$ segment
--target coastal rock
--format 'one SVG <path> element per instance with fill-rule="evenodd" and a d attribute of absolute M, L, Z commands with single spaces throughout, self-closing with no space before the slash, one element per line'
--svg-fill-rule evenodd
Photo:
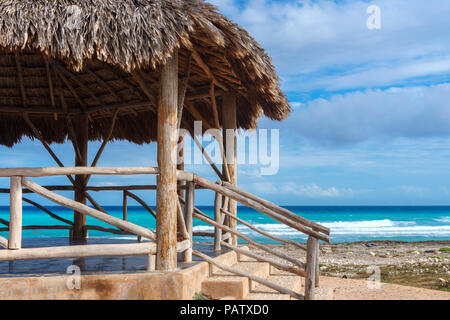
<path fill-rule="evenodd" d="M 372 256 L 373 256 L 377 255 L 373 252 L 370 252 L 368 253 Z"/>
<path fill-rule="evenodd" d="M 331 248 L 329 247 L 322 247 L 321 250 L 322 253 L 327 254 L 332 254 L 333 252 Z"/>

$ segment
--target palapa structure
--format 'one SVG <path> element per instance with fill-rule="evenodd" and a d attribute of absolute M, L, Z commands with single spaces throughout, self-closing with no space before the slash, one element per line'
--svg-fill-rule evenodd
<path fill-rule="evenodd" d="M 177 190 L 176 146 L 178 137 L 177 128 L 185 128 L 194 136 L 194 121 L 202 121 L 203 129 L 254 129 L 262 115 L 274 120 L 284 120 L 290 113 L 290 106 L 279 86 L 279 79 L 269 56 L 245 30 L 219 13 L 214 6 L 200 0 L 5 0 L 0 3 L 0 144 L 11 147 L 26 137 L 41 141 L 61 168 L 41 169 L 40 173 L 28 171 L 4 171 L 0 176 L 11 176 L 11 212 L 9 249 L 14 249 L 14 229 L 18 230 L 14 221 L 14 213 L 19 206 L 13 194 L 23 187 L 53 198 L 23 177 L 47 174 L 67 174 L 75 192 L 75 204 L 63 199 L 57 202 L 76 209 L 71 233 L 74 238 L 86 237 L 86 215 L 91 213 L 84 204 L 89 200 L 100 218 L 101 208 L 86 191 L 90 174 L 124 174 L 140 171 L 116 168 L 111 171 L 95 167 L 106 144 L 115 140 L 125 140 L 138 144 L 158 142 L 157 190 L 156 267 L 160 270 L 174 270 L 177 265 L 177 218 L 179 232 L 192 239 L 192 217 L 186 217 L 188 227 L 181 228 Z M 228 145 L 218 138 L 224 158 L 229 159 L 221 170 L 212 164 L 221 179 L 231 187 L 237 185 L 236 157 L 226 158 L 235 151 L 226 149 Z M 74 147 L 76 168 L 65 168 L 51 149 L 50 144 L 71 141 Z M 93 163 L 87 163 L 88 141 L 103 141 Z M 225 211 L 236 216 L 236 198 L 230 197 Z M 142 236 L 147 235 L 136 228 L 114 222 L 113 225 Z M 193 176 L 178 170 L 178 179 L 193 183 L 199 183 Z M 229 218 L 228 225 L 235 230 L 236 221 Z M 192 207 L 192 201 L 186 200 L 186 207 Z M 315 236 L 319 229 L 308 229 Z M 232 243 L 237 244 L 234 233 Z"/>

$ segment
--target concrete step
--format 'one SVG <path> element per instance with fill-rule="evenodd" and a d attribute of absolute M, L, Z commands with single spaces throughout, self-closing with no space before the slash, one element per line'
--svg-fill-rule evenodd
<path fill-rule="evenodd" d="M 282 294 L 277 291 L 266 286 L 262 284 L 258 284 L 254 289 L 252 289 L 245 299 L 250 300 L 289 300 L 292 298 L 286 294 Z M 302 278 L 296 275 L 282 274 L 271 274 L 267 279 L 267 280 L 284 288 L 294 291 L 298 293 L 303 293 L 302 288 Z"/>
<path fill-rule="evenodd" d="M 206 279 L 202 283 L 202 291 L 205 295 L 214 299 L 221 299 L 226 297 L 228 298 L 232 297 L 236 299 L 244 299 L 248 294 L 250 289 L 255 289 L 258 283 L 251 281 L 247 278 L 234 275 L 229 272 L 221 270 L 214 270 L 212 276 Z M 268 263 L 264 263 L 251 261 L 243 261 L 232 265 L 232 268 L 266 279 L 269 275 L 270 271 L 270 266 Z"/>

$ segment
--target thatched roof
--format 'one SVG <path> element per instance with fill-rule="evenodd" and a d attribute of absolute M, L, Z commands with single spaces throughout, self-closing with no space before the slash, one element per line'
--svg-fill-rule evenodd
<path fill-rule="evenodd" d="M 290 109 L 287 100 L 279 87 L 279 80 L 269 56 L 245 30 L 219 13 L 214 6 L 200 0 L 2 0 L 0 4 L 0 144 L 11 146 L 20 141 L 23 136 L 36 137 L 23 118 L 26 114 L 47 142 L 64 142 L 68 135 L 68 119 L 75 122 L 79 114 L 88 113 L 90 121 L 89 139 L 94 140 L 107 136 L 112 117 L 118 111 L 116 126 L 112 134 L 113 139 L 124 139 L 140 144 L 156 140 L 156 121 L 155 106 L 157 99 L 159 67 L 172 53 L 175 48 L 179 48 L 179 78 L 184 79 L 187 61 L 192 61 L 188 88 L 186 95 L 186 110 L 183 114 L 183 126 L 191 131 L 193 121 L 203 118 L 213 124 L 211 100 L 208 95 L 211 78 L 216 82 L 217 103 L 220 108 L 220 92 L 228 89 L 237 93 L 238 127 L 246 129 L 256 128 L 257 119 L 263 115 L 275 120 L 283 120 L 289 115 Z M 197 53 L 196 59 L 192 59 L 192 52 Z"/>

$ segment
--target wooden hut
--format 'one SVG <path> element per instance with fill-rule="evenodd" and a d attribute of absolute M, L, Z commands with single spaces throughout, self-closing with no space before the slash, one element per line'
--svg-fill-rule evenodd
<path fill-rule="evenodd" d="M 192 215 L 186 214 L 186 221 L 180 221 L 179 185 L 176 180 L 188 181 L 186 205 L 192 212 L 193 200 L 189 200 L 189 185 L 198 184 L 201 178 L 183 171 L 176 163 L 177 128 L 184 128 L 194 136 L 194 121 L 202 121 L 204 129 L 254 129 L 262 115 L 274 120 L 284 120 L 290 113 L 289 103 L 279 86 L 279 79 L 270 58 L 255 40 L 242 28 L 217 12 L 215 7 L 201 0 L 125 0 L 121 1 L 55 0 L 11 0 L 0 3 L 0 144 L 11 147 L 20 142 L 24 137 L 39 140 L 57 162 L 59 168 L 23 169 L 1 169 L 0 177 L 11 177 L 11 204 L 10 239 L 1 239 L 11 249 L 20 248 L 20 219 L 22 187 L 50 198 L 56 202 L 75 209 L 74 218 L 71 227 L 73 239 L 86 237 L 86 214 L 106 220 L 102 208 L 88 193 L 88 182 L 91 174 L 117 174 L 150 173 L 158 174 L 157 192 L 156 233 L 107 220 L 119 228 L 156 241 L 156 268 L 160 270 L 174 270 L 177 266 L 177 231 L 192 239 Z M 158 168 L 95 168 L 106 144 L 116 140 L 125 140 L 138 144 L 158 142 Z M 55 200 L 53 195 L 25 178 L 30 176 L 55 175 L 67 175 L 73 188 L 75 203 Z M 220 170 L 212 164 L 223 183 L 212 187 L 228 188 L 236 193 L 237 172 L 236 163 L 233 157 Z M 76 168 L 65 168 L 51 148 L 50 144 L 70 141 L 73 145 Z M 103 141 L 93 163 L 88 163 L 88 141 Z M 327 229 L 294 217 L 293 223 L 303 224 L 315 236 Z M 227 208 L 220 209 L 236 215 L 236 199 L 228 194 Z M 230 150 L 226 150 L 227 144 L 218 138 L 225 159 Z M 229 219 L 228 226 L 235 231 L 236 219 Z M 86 207 L 89 203 L 97 209 Z"/>

